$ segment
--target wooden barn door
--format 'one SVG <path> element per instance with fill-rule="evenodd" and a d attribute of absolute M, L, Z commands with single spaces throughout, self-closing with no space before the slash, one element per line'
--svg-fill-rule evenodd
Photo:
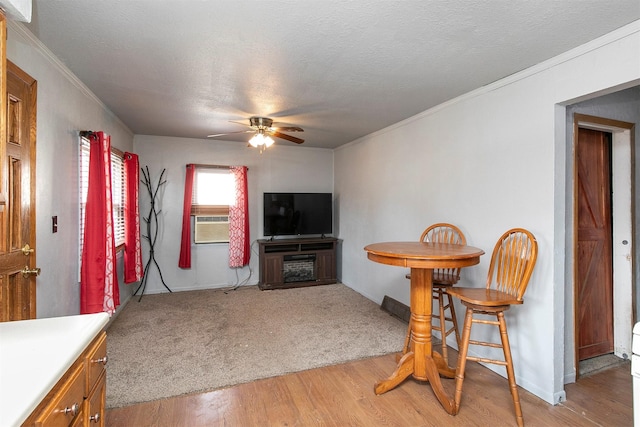
<path fill-rule="evenodd" d="M 576 322 L 578 361 L 604 354 L 612 353 L 614 348 L 613 333 L 613 291 L 612 246 L 611 177 L 611 133 L 579 127 L 576 150 L 578 227 L 577 238 L 577 284 L 576 288 L 577 314 Z"/>

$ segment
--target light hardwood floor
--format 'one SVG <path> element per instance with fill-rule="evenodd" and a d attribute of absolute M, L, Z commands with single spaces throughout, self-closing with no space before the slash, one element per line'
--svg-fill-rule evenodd
<path fill-rule="evenodd" d="M 205 393 L 183 396 L 107 410 L 105 422 L 107 427 L 129 426 L 190 426 L 368 426 L 488 426 L 495 427 L 516 425 L 514 411 L 506 379 L 474 362 L 468 362 L 460 411 L 457 416 L 449 416 L 438 403 L 428 384 L 409 379 L 393 390 L 379 396 L 374 395 L 373 386 L 377 380 L 386 378 L 395 369 L 395 355 L 386 355 L 252 382 Z M 610 426 L 621 427 L 633 425 L 632 393 L 632 378 L 630 374 L 630 361 L 611 369 L 581 378 L 578 382 L 566 386 L 567 401 L 555 406 L 550 405 L 519 387 L 519 391 L 526 426 Z M 454 380 L 443 379 L 445 389 L 453 396 Z"/>

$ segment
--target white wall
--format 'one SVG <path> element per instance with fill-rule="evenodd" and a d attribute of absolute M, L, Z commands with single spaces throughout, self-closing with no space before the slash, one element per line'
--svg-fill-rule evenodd
<path fill-rule="evenodd" d="M 285 142 L 278 141 L 263 153 L 240 142 L 178 138 L 137 135 L 134 139 L 134 148 L 140 159 L 141 168 L 148 165 L 153 183 L 157 184 L 161 171 L 165 169 L 166 184 L 155 201 L 161 210 L 159 233 L 154 252 L 165 282 L 172 291 L 190 290 L 233 286 L 239 283 L 256 284 L 258 280 L 258 261 L 256 240 L 262 237 L 262 193 L 270 191 L 295 192 L 333 192 L 333 150 L 287 146 Z M 192 269 L 178 269 L 182 221 L 185 169 L 187 163 L 227 165 L 243 165 L 248 167 L 248 183 L 252 255 L 249 267 L 237 270 L 228 268 L 228 244 L 192 244 Z M 167 292 L 156 267 L 151 266 L 145 293 Z M 142 217 L 148 216 L 149 197 L 145 188 L 140 188 L 140 208 Z M 149 260 L 147 241 L 143 245 L 143 261 Z M 146 235 L 145 222 L 140 220 Z"/>
<path fill-rule="evenodd" d="M 583 97 L 637 84 L 640 79 L 640 20 L 630 25 L 549 61 L 448 102 L 402 122 L 337 149 L 335 155 L 335 196 L 338 200 L 339 236 L 342 240 L 342 282 L 379 303 L 386 294 L 409 305 L 408 286 L 403 269 L 374 263 L 368 260 L 362 248 L 370 243 L 393 240 L 416 240 L 427 225 L 442 221 L 459 225 L 466 235 L 469 244 L 486 250 L 480 264 L 463 270 L 461 285 L 483 286 L 493 245 L 502 233 L 511 227 L 524 227 L 533 232 L 539 242 L 539 258 L 523 304 L 506 313 L 518 384 L 550 403 L 564 398 L 563 374 L 564 350 L 565 229 L 571 229 L 564 215 L 571 196 L 566 190 L 565 115 L 563 105 Z M 503 369 L 489 366 L 504 374 Z"/>
<path fill-rule="evenodd" d="M 78 135 L 79 130 L 103 130 L 111 135 L 113 146 L 124 151 L 131 151 L 133 146 L 133 135 L 100 101 L 21 24 L 8 21 L 7 58 L 37 80 L 36 223 L 36 252 L 37 266 L 43 270 L 37 280 L 37 318 L 79 314 L 79 254 Z M 127 285 L 123 285 L 121 256 L 119 258 L 118 266 L 122 302 L 129 298 Z M 52 216 L 58 216 L 58 233 L 52 233 Z"/>

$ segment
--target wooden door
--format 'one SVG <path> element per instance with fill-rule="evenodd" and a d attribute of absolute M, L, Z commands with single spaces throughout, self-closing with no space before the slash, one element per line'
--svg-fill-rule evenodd
<path fill-rule="evenodd" d="M 35 154 L 36 132 L 36 81 L 13 64 L 6 61 L 6 132 L 1 165 L 2 173 L 2 193 L 6 195 L 6 205 L 0 216 L 0 321 L 32 319 L 36 317 L 36 278 L 40 270 L 36 267 L 35 210 Z"/>
<path fill-rule="evenodd" d="M 613 352 L 613 284 L 612 259 L 611 173 L 610 166 L 611 138 L 609 133 L 579 127 L 576 151 L 577 185 L 577 249 L 576 258 L 577 266 L 576 291 L 577 317 L 576 322 L 578 361 L 604 354 Z"/>

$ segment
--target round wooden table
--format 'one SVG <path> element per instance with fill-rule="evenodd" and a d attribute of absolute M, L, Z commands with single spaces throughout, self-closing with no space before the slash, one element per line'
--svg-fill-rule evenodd
<path fill-rule="evenodd" d="M 440 375 L 449 378 L 455 378 L 455 370 L 450 368 L 439 353 L 432 349 L 431 338 L 432 291 L 433 269 L 466 267 L 478 264 L 483 251 L 472 246 L 413 241 L 415 242 L 387 242 L 370 244 L 364 248 L 370 260 L 384 264 L 411 268 L 410 297 L 411 321 L 411 343 L 410 350 L 399 361 L 395 371 L 388 379 L 380 381 L 374 387 L 375 393 L 379 395 L 394 388 L 411 375 L 416 379 L 429 382 L 440 403 L 449 414 L 457 414 L 453 399 L 446 395 L 440 380 Z"/>

